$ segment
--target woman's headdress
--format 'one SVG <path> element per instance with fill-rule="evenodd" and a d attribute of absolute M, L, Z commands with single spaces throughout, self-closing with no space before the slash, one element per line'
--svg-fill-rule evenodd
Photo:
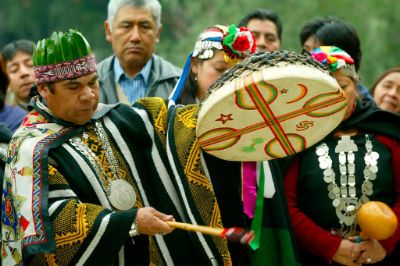
<path fill-rule="evenodd" d="M 194 48 L 193 52 L 189 55 L 183 70 L 183 73 L 169 98 L 176 102 L 180 96 L 190 70 L 191 59 L 197 57 L 202 60 L 205 60 L 213 58 L 215 50 L 224 50 L 224 58 L 226 62 L 234 65 L 255 52 L 256 50 L 256 40 L 253 34 L 247 28 L 243 27 L 238 28 L 233 24 L 229 26 L 216 25 L 208 28 L 200 34 Z"/>
<path fill-rule="evenodd" d="M 225 61 L 236 63 L 245 58 L 256 51 L 256 43 L 255 38 L 252 33 L 244 27 L 237 28 L 233 23 L 229 27 L 218 25 L 208 28 L 201 33 L 195 45 L 192 57 L 197 57 L 204 60 L 212 58 L 214 55 L 214 49 L 223 50 L 225 54 Z"/>
<path fill-rule="evenodd" d="M 321 63 L 329 68 L 330 72 L 335 72 L 341 69 L 342 73 L 352 78 L 353 80 L 358 81 L 358 75 L 355 69 L 354 61 L 352 57 L 348 53 L 341 49 L 335 46 L 321 46 L 311 51 L 311 56 L 317 61 Z"/>

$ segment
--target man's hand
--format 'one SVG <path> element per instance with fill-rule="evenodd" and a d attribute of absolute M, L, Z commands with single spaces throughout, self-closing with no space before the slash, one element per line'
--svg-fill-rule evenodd
<path fill-rule="evenodd" d="M 166 234 L 172 232 L 173 228 L 168 225 L 165 221 L 173 221 L 174 219 L 172 215 L 167 215 L 158 211 L 151 207 L 144 207 L 138 209 L 136 219 L 137 219 L 138 229 L 139 234 L 151 235 L 160 234 Z"/>

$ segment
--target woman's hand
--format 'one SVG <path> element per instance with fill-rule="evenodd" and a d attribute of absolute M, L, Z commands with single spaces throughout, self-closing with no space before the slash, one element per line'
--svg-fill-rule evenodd
<path fill-rule="evenodd" d="M 346 239 L 343 239 L 341 242 L 339 247 L 332 259 L 336 262 L 341 264 L 346 265 L 352 266 L 361 265 L 361 263 L 357 261 L 355 262 L 352 256 L 353 252 L 353 251 L 357 246 L 357 244 L 353 242 Z"/>
<path fill-rule="evenodd" d="M 358 263 L 369 264 L 376 263 L 384 259 L 387 255 L 386 251 L 383 247 L 379 242 L 378 240 L 372 239 L 367 239 L 369 240 L 365 240 L 360 243 L 356 244 L 356 246 L 353 251 L 353 259 Z"/>

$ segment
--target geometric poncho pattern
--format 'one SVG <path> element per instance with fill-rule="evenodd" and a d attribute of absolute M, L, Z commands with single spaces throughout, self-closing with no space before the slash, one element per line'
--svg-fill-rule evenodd
<path fill-rule="evenodd" d="M 151 263 L 158 265 L 183 265 L 194 258 L 199 265 L 212 265 L 215 261 L 220 265 L 232 265 L 226 240 L 195 233 L 177 230 L 166 236 L 157 235 L 153 237 L 143 236 L 129 238 L 128 232 L 136 214 L 135 208 L 125 211 L 113 211 L 102 187 L 96 172 L 82 155 L 68 143 L 72 137 L 81 135 L 87 126 L 79 127 L 64 126 L 54 122 L 41 109 L 31 112 L 11 141 L 5 178 L 2 224 L 2 255 L 4 264 L 17 264 L 29 258 L 31 262 L 65 264 L 110 264 L 114 263 L 147 265 Z M 116 152 L 119 152 L 137 190 L 140 205 L 154 207 L 162 212 L 173 214 L 176 220 L 216 227 L 223 227 L 218 206 L 209 180 L 205 175 L 200 162 L 201 156 L 194 133 L 197 107 L 186 107 L 179 110 L 173 106 L 167 112 L 167 105 L 162 99 L 143 99 L 133 107 L 118 105 L 96 120 L 101 122 Z M 111 254 L 118 254 L 117 258 Z"/>
<path fill-rule="evenodd" d="M 280 197 L 275 198 L 279 204 L 264 204 L 266 217 L 262 228 L 267 230 L 261 236 L 261 248 L 255 253 L 240 244 L 236 246 L 221 238 L 179 230 L 167 235 L 146 236 L 142 235 L 130 238 L 128 233 L 137 210 L 116 211 L 112 208 L 96 171 L 85 156 L 71 144 L 69 140 L 84 133 L 89 135 L 94 121 L 102 124 L 124 177 L 132 184 L 137 194 L 135 207 L 151 206 L 162 212 L 173 215 L 176 220 L 190 223 L 215 227 L 248 226 L 244 219 L 241 197 L 241 177 L 239 163 L 228 162 L 202 153 L 195 137 L 196 121 L 198 109 L 197 105 L 181 106 L 169 105 L 161 98 L 143 98 L 132 107 L 125 105 L 109 106 L 103 105 L 88 125 L 76 127 L 57 121 L 36 105 L 14 136 L 9 147 L 2 201 L 2 252 L 3 265 L 25 264 L 72 265 L 193 265 L 232 265 L 242 252 L 253 258 L 249 263 L 256 265 L 290 265 L 295 259 L 285 208 Z M 103 151 L 98 139 L 89 137 L 91 150 L 100 158 Z M 277 220 L 270 214 L 275 212 L 275 208 L 282 208 L 277 213 Z M 282 253 L 288 254 L 288 259 L 280 260 Z M 270 228 L 269 217 L 273 218 L 274 228 Z"/>

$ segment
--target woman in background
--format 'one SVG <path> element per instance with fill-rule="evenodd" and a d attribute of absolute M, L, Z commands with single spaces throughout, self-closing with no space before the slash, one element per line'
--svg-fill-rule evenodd
<path fill-rule="evenodd" d="M 12 134 L 13 134 L 20 125 L 25 117 L 27 113 L 25 110 L 17 106 L 11 106 L 6 104 L 5 102 L 9 83 L 9 79 L 7 75 L 0 66 L 0 121 Z M 2 64 L 1 59 L 0 60 L 0 65 Z"/>
<path fill-rule="evenodd" d="M 400 67 L 395 67 L 390 69 L 385 72 L 380 76 L 372 87 L 371 92 L 377 105 L 381 108 L 385 110 L 399 114 L 400 112 Z"/>

